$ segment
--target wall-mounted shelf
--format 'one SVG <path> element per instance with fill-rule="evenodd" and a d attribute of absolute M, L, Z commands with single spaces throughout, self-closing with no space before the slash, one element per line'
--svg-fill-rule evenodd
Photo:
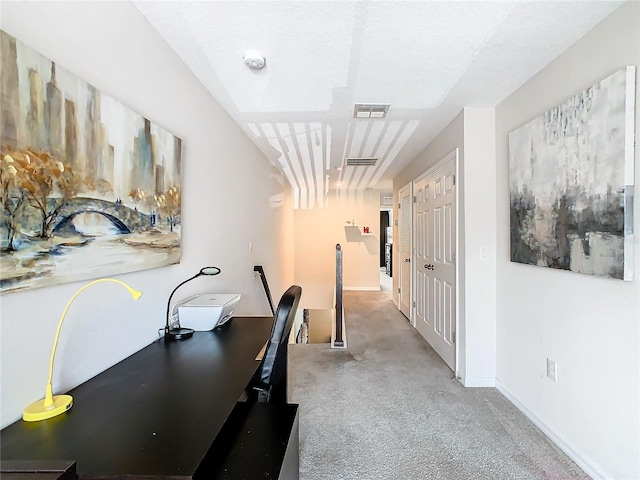
<path fill-rule="evenodd" d="M 365 233 L 362 232 L 360 227 L 354 224 L 348 224 L 344 226 L 346 239 L 347 242 L 356 242 L 365 246 L 369 254 L 377 254 L 379 249 L 378 240 L 375 235 L 375 234 L 371 232 Z"/>
<path fill-rule="evenodd" d="M 348 224 L 344 226 L 345 230 L 346 238 L 348 242 L 361 242 L 365 240 L 360 237 L 365 237 L 374 236 L 373 232 L 366 233 L 362 233 L 360 226 Z"/>
<path fill-rule="evenodd" d="M 346 224 L 345 227 L 345 229 L 356 229 L 360 234 L 361 235 L 373 235 L 375 234 L 370 231 L 365 233 L 362 230 L 358 225 Z"/>

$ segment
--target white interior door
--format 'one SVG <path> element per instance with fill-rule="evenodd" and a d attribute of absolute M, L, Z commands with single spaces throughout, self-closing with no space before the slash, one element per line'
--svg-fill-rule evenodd
<path fill-rule="evenodd" d="M 398 219 L 399 223 L 398 227 L 399 237 L 397 256 L 399 279 L 398 305 L 400 310 L 407 318 L 411 320 L 411 263 L 412 221 L 411 198 L 412 186 L 410 182 L 399 191 L 399 214 Z"/>
<path fill-rule="evenodd" d="M 414 265 L 415 277 L 415 324 L 418 331 L 444 360 L 455 373 L 456 289 L 456 191 L 455 183 L 456 159 L 455 152 L 444 160 L 444 164 L 414 183 L 414 192 L 416 196 L 415 211 L 415 261 Z"/>

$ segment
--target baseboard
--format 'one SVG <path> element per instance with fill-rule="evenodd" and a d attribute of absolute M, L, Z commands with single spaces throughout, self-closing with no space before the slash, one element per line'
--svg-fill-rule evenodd
<path fill-rule="evenodd" d="M 358 291 L 380 291 L 380 287 L 353 287 L 345 286 L 344 285 L 343 290 Z"/>
<path fill-rule="evenodd" d="M 576 451 L 573 447 L 551 428 L 547 425 L 532 412 L 516 397 L 496 378 L 495 383 L 496 389 L 516 407 L 561 450 L 583 470 L 588 475 L 595 480 L 607 480 L 610 478 L 599 469 L 592 461 L 582 454 Z"/>
<path fill-rule="evenodd" d="M 495 383 L 496 381 L 494 377 L 466 377 L 461 381 L 465 387 L 476 388 L 480 388 L 495 387 Z"/>

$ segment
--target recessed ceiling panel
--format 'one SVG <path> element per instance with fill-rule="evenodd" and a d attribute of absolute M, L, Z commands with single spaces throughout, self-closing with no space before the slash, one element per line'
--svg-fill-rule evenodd
<path fill-rule="evenodd" d="M 371 182 L 372 184 L 376 184 L 380 179 L 390 164 L 394 161 L 401 150 L 411 138 L 420 123 L 418 121 L 412 120 L 403 124 L 399 133 L 394 139 L 383 161 L 379 164 L 378 169 Z"/>
<path fill-rule="evenodd" d="M 370 121 L 364 121 L 354 120 L 355 125 L 353 129 L 351 130 L 352 134 L 349 151 L 347 155 L 349 157 L 356 157 L 360 156 L 364 141 L 366 133 L 371 124 Z"/>
<path fill-rule="evenodd" d="M 495 106 L 623 3 L 619 0 L 601 1 L 528 0 L 476 1 L 346 1 L 154 1 L 134 0 L 135 4 L 211 94 L 249 136 L 272 164 L 280 167 L 291 184 L 296 208 L 323 205 L 327 190 L 340 181 L 343 189 L 391 188 L 391 181 L 466 106 Z M 385 119 L 353 119 L 354 104 L 392 104 Z M 257 50 L 266 56 L 266 68 L 256 71 L 246 68 L 242 58 L 248 50 Z M 380 158 L 376 166 L 338 168 L 347 156 Z"/>
<path fill-rule="evenodd" d="M 512 6 L 510 2 L 421 1 L 417 2 L 367 2 L 363 12 L 367 26 L 363 34 L 362 49 L 357 60 L 358 71 L 355 95 L 355 102 L 382 102 L 391 104 L 390 114 L 395 109 L 419 109 L 436 107 L 463 73 L 470 62 L 501 22 Z"/>
<path fill-rule="evenodd" d="M 361 154 L 363 156 L 376 156 L 375 153 L 376 144 L 377 146 L 382 138 L 381 134 L 388 122 L 382 121 L 375 121 L 371 122 L 368 134 L 365 140 L 364 148 L 362 149 Z"/>
<path fill-rule="evenodd" d="M 343 53 L 351 48 L 351 25 L 353 21 L 354 9 L 352 4 L 324 2 L 235 2 L 198 2 L 192 7 L 200 12 L 188 27 L 192 33 L 198 32 L 200 46 L 208 63 L 214 67 L 223 87 L 228 93 L 238 112 L 296 112 L 300 111 L 325 112 L 331 107 L 333 88 L 345 86 L 350 59 Z M 266 56 L 266 67 L 258 72 L 247 69 L 241 60 L 246 50 L 258 50 Z M 310 63 L 318 68 L 307 68 Z"/>
<path fill-rule="evenodd" d="M 220 102 L 231 112 L 328 112 L 333 99 L 333 88 L 345 87 L 350 60 L 345 53 L 350 51 L 355 7 L 354 2 L 295 2 L 277 1 L 255 2 L 236 1 L 194 2 L 140 2 L 135 4 L 162 32 L 179 54 L 200 78 L 205 78 L 208 89 L 216 91 L 223 89 L 227 100 Z M 247 50 L 257 50 L 266 56 L 266 67 L 258 71 L 249 70 L 243 63 L 243 56 Z"/>

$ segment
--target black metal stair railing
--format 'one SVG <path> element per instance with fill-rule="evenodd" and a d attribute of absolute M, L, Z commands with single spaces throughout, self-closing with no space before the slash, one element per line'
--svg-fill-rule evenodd
<path fill-rule="evenodd" d="M 254 272 L 257 272 L 259 275 L 268 300 L 272 315 L 275 315 L 275 311 L 273 301 L 264 270 L 261 265 L 255 265 L 254 268 Z"/>
<path fill-rule="evenodd" d="M 335 307 L 336 311 L 335 320 L 335 336 L 334 347 L 344 347 L 343 332 L 343 276 L 342 253 L 341 245 L 337 243 L 336 248 L 336 303 Z"/>

